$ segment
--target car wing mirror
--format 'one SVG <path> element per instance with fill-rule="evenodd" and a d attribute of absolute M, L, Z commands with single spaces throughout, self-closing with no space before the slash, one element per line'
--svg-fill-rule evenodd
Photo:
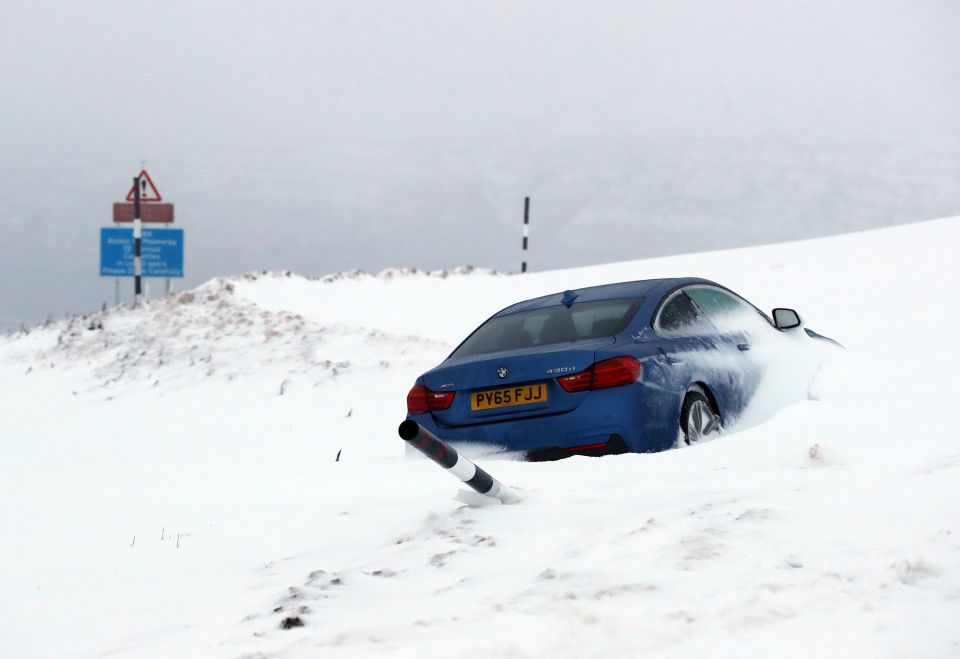
<path fill-rule="evenodd" d="M 772 311 L 775 326 L 779 329 L 783 330 L 795 328 L 801 325 L 801 320 L 798 314 L 795 310 L 787 308 L 776 308 Z"/>

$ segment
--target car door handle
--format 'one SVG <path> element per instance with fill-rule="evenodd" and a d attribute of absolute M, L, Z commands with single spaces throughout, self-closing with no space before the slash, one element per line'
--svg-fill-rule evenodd
<path fill-rule="evenodd" d="M 741 343 L 737 345 L 738 350 L 743 351 L 749 351 L 750 349 L 750 344 Z"/>

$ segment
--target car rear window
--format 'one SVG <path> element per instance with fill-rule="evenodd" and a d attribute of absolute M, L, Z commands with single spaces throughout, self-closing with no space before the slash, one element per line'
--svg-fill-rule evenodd
<path fill-rule="evenodd" d="M 628 298 L 576 303 L 569 307 L 560 305 L 519 312 L 505 316 L 491 318 L 466 339 L 450 357 L 461 357 L 612 336 L 622 332 L 631 322 L 644 298 Z"/>

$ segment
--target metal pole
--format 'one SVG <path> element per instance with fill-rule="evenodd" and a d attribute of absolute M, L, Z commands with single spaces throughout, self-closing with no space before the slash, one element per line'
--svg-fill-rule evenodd
<path fill-rule="evenodd" d="M 133 229 L 134 239 L 134 291 L 135 297 L 134 302 L 134 306 L 139 306 L 141 302 L 142 288 L 141 273 L 142 275 L 141 250 L 142 224 L 140 203 L 141 193 L 141 182 L 139 176 L 133 178 L 134 184 L 134 225 Z"/>
<path fill-rule="evenodd" d="M 120 277 L 115 277 L 115 306 L 119 306 L 121 298 L 120 281 Z"/>
<path fill-rule="evenodd" d="M 525 196 L 524 207 L 523 238 L 522 246 L 523 252 L 523 258 L 521 270 L 522 273 L 527 272 L 527 257 L 529 228 L 529 220 L 530 198 Z"/>
<path fill-rule="evenodd" d="M 478 493 L 497 499 L 503 503 L 515 503 L 519 500 L 516 494 L 470 460 L 462 456 L 458 452 L 415 421 L 409 419 L 399 424 L 398 433 L 402 439 L 431 459 Z"/>

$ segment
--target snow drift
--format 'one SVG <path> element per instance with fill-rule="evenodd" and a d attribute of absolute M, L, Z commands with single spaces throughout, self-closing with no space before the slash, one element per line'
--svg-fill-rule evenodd
<path fill-rule="evenodd" d="M 960 218 L 824 239 L 517 276 L 486 272 L 354 274 L 319 281 L 275 273 L 217 280 L 133 310 L 118 309 L 0 339 L 0 529 L 0 648 L 5 656 L 474 656 L 480 652 L 511 656 L 956 656 L 960 647 L 960 439 L 953 427 L 952 393 L 960 389 L 959 314 L 953 297 Z M 796 307 L 808 326 L 844 342 L 848 351 L 823 363 L 802 395 L 778 396 L 775 377 L 756 421 L 705 445 L 662 453 L 538 464 L 497 460 L 483 466 L 525 495 L 521 505 L 473 510 L 452 500 L 458 484 L 426 460 L 405 460 L 396 429 L 412 379 L 435 364 L 476 324 L 516 299 L 606 282 L 689 274 L 715 279 L 763 307 Z"/>

